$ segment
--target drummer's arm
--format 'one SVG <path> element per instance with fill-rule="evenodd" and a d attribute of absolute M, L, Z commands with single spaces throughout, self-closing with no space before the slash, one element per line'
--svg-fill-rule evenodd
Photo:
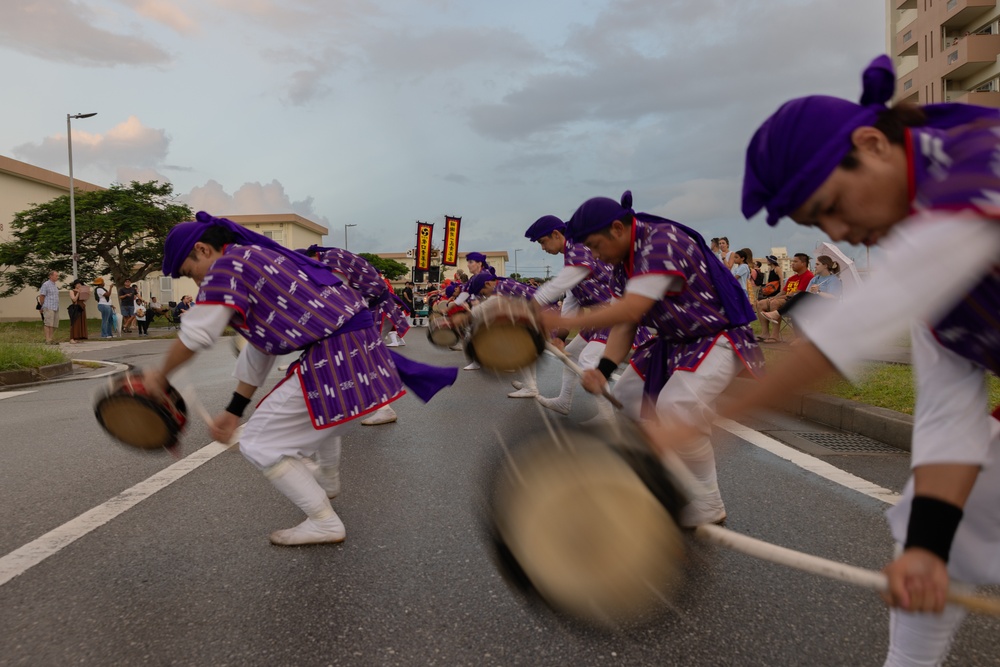
<path fill-rule="evenodd" d="M 240 352 L 233 375 L 238 381 L 237 387 L 226 409 L 215 417 L 211 431 L 213 437 L 224 443 L 230 442 L 235 431 L 239 424 L 244 412 L 257 388 L 264 383 L 276 360 L 276 356 L 265 353 L 252 345 L 246 345 Z"/>
<path fill-rule="evenodd" d="M 148 369 L 144 374 L 149 385 L 164 392 L 167 385 L 167 377 L 178 368 L 186 363 L 200 351 L 211 347 L 222 335 L 229 323 L 235 311 L 227 306 L 212 304 L 198 304 L 189 310 L 183 321 L 179 337 L 172 344 L 159 368 Z"/>

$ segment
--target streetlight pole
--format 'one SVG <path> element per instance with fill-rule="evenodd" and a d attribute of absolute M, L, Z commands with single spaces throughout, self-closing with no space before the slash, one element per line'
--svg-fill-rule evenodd
<path fill-rule="evenodd" d="M 73 276 L 74 280 L 78 278 L 78 261 L 76 237 L 75 208 L 75 192 L 73 174 L 72 143 L 71 138 L 71 119 L 81 119 L 93 117 L 98 114 L 94 113 L 67 115 L 67 130 L 69 173 L 70 220 L 71 226 L 71 245 Z"/>
<path fill-rule="evenodd" d="M 522 251 L 520 250 L 522 249 L 515 249 L 514 252 L 514 256 L 515 272 L 514 272 L 517 276 L 519 281 L 520 277 L 517 266 L 517 254 Z"/>
<path fill-rule="evenodd" d="M 345 233 L 345 237 L 344 250 L 348 250 L 348 228 L 351 227 L 355 227 L 358 225 L 356 224 L 346 224 L 344 225 Z"/>

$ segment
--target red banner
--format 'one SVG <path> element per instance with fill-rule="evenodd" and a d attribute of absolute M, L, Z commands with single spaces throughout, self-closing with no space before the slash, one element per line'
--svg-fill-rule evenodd
<path fill-rule="evenodd" d="M 431 245 L 433 229 L 433 224 L 417 222 L 417 249 L 415 262 L 417 270 L 427 271 L 430 269 L 431 249 Z"/>
<path fill-rule="evenodd" d="M 457 266 L 458 260 L 459 234 L 460 230 L 461 218 L 457 217 L 445 216 L 445 236 L 443 246 L 442 261 L 442 265 L 451 266 Z"/>

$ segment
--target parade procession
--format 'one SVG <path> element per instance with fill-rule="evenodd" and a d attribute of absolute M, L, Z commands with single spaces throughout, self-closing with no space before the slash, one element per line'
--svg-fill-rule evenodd
<path fill-rule="evenodd" d="M 274 0 L 243 7 L 168 1 L 140 6 L 90 1 L 55 3 L 43 22 L 28 1 L 0 9 L 0 48 L 31 77 L 119 66 L 121 84 L 139 88 L 138 68 L 190 92 L 182 106 L 198 124 L 173 124 L 145 103 L 119 125 L 84 129 L 110 112 L 66 114 L 66 133 L 38 141 L 0 130 L 0 193 L 0 500 L 0 665 L 766 665 L 1000 666 L 1000 40 L 1000 6 L 995 0 L 847 2 L 750 3 L 740 10 L 715 3 L 602 1 L 593 6 L 401 9 L 379 0 L 350 7 Z M 256 41 L 252 84 L 235 64 L 228 99 L 201 77 Z M 220 177 L 237 166 L 249 176 L 229 194 Z M 77 86 L 60 104 L 95 103 Z M 285 174 L 316 194 L 253 173 Z"/>

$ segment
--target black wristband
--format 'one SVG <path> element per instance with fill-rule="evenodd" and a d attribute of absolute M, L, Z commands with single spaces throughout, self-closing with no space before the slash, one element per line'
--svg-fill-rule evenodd
<path fill-rule="evenodd" d="M 250 404 L 251 399 L 241 395 L 237 392 L 233 392 L 231 400 L 225 411 L 230 413 L 238 417 L 242 417 L 246 407 Z"/>
<path fill-rule="evenodd" d="M 947 563 L 954 536 L 963 515 L 963 509 L 945 501 L 925 496 L 918 496 L 913 499 L 911 509 L 906 540 L 904 548 L 917 547 L 930 551 Z"/>
<path fill-rule="evenodd" d="M 597 366 L 597 370 L 608 380 L 612 374 L 617 368 L 618 364 L 610 359 L 602 356 Z"/>

